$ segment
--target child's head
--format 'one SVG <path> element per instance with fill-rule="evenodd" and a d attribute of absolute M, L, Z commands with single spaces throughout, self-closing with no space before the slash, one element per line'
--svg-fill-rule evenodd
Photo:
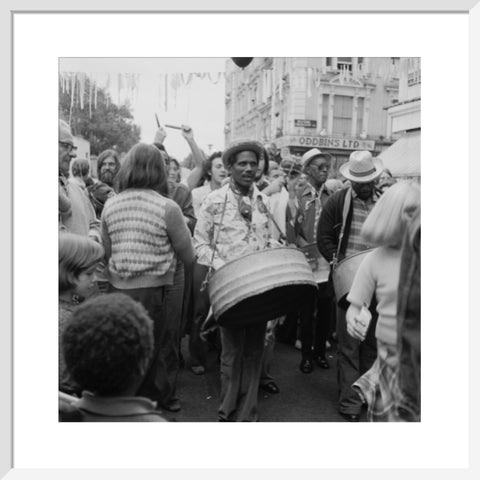
<path fill-rule="evenodd" d="M 153 353 L 153 323 L 142 305 L 124 294 L 117 293 L 97 296 L 86 301 L 76 308 L 62 336 L 63 352 L 66 366 L 73 380 L 82 389 L 101 396 L 111 396 L 134 395 L 143 378 Z"/>
<path fill-rule="evenodd" d="M 415 182 L 401 181 L 391 186 L 380 198 L 368 216 L 362 227 L 361 233 L 363 238 L 372 245 L 377 246 L 383 246 L 400 247 L 406 226 L 408 220 L 420 206 L 420 186 Z"/>
<path fill-rule="evenodd" d="M 72 233 L 60 232 L 59 237 L 59 292 L 61 293 L 70 291 L 83 297 L 87 297 L 90 290 L 95 279 L 95 271 L 98 264 L 104 255 L 104 249 L 100 244 L 85 236 L 77 235 Z"/>

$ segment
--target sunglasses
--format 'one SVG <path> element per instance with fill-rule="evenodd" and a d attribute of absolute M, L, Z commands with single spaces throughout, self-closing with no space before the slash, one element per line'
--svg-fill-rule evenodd
<path fill-rule="evenodd" d="M 313 168 L 315 168 L 320 171 L 327 171 L 330 169 L 330 165 L 326 163 L 321 163 L 323 164 L 314 164 L 310 166 Z"/>

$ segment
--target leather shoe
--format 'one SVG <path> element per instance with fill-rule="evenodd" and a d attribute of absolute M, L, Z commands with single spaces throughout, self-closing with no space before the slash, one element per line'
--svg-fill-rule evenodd
<path fill-rule="evenodd" d="M 173 412 L 177 412 L 181 410 L 181 405 L 179 400 L 178 399 L 174 399 L 172 400 L 166 404 L 162 404 L 161 407 L 162 408 L 168 411 Z"/>
<path fill-rule="evenodd" d="M 314 367 L 312 361 L 308 359 L 302 359 L 302 360 L 299 367 L 302 372 L 303 373 L 308 374 L 312 372 Z"/>
<path fill-rule="evenodd" d="M 260 388 L 265 391 L 272 394 L 277 394 L 280 392 L 279 388 L 276 384 L 275 382 L 271 381 L 266 384 L 262 385 L 260 385 Z"/>
<path fill-rule="evenodd" d="M 359 422 L 360 418 L 360 414 L 351 414 L 347 413 L 339 412 L 341 416 L 345 419 L 350 422 Z"/>
<path fill-rule="evenodd" d="M 331 367 L 326 359 L 326 358 L 319 357 L 316 362 L 319 367 L 323 369 L 328 369 Z"/>
<path fill-rule="evenodd" d="M 195 375 L 203 375 L 205 372 L 205 368 L 201 365 L 194 365 L 190 367 L 192 371 Z"/>

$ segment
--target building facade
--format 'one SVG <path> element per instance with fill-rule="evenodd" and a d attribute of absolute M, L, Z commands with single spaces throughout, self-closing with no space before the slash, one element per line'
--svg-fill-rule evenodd
<path fill-rule="evenodd" d="M 293 157 L 299 158 L 304 152 L 313 147 L 317 147 L 333 155 L 333 175 L 354 150 L 369 150 L 376 156 L 396 140 L 394 132 L 388 128 L 388 117 L 387 108 L 398 102 L 399 81 L 398 76 L 399 59 L 383 57 L 376 58 L 356 57 L 305 57 L 283 58 L 262 57 L 256 58 L 244 69 L 239 68 L 229 59 L 226 66 L 226 115 L 225 138 L 226 144 L 234 138 L 251 137 L 264 143 L 273 142 L 281 152 L 282 158 Z"/>
<path fill-rule="evenodd" d="M 398 103 L 388 108 L 388 125 L 387 135 L 399 137 L 395 143 L 381 154 L 384 164 L 396 178 L 415 178 L 420 179 L 421 171 L 421 59 L 417 57 L 407 57 L 400 60 L 399 79 L 399 88 Z"/>

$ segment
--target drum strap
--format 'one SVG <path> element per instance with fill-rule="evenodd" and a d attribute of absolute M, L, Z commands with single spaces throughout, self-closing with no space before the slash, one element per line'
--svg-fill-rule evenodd
<path fill-rule="evenodd" d="M 345 198 L 344 203 L 342 215 L 342 224 L 338 244 L 336 259 L 334 261 L 334 265 L 338 260 L 340 253 L 341 244 L 343 239 L 345 228 L 347 217 L 350 209 L 352 197 L 352 189 L 348 188 Z"/>
<path fill-rule="evenodd" d="M 257 202 L 260 211 L 265 213 L 267 217 L 273 224 L 275 226 L 279 233 L 279 239 L 284 242 L 286 243 L 287 239 L 286 236 L 281 229 L 271 213 L 268 208 L 263 201 L 261 195 L 257 195 Z"/>
<path fill-rule="evenodd" d="M 219 235 L 222 227 L 228 198 L 228 194 L 230 187 L 226 190 L 225 198 L 223 204 L 221 216 L 219 225 L 212 248 L 212 254 L 209 267 L 207 273 L 203 282 L 202 283 L 200 290 L 202 293 L 206 288 L 210 278 L 213 267 L 213 263 L 216 251 L 216 247 L 218 242 Z"/>

